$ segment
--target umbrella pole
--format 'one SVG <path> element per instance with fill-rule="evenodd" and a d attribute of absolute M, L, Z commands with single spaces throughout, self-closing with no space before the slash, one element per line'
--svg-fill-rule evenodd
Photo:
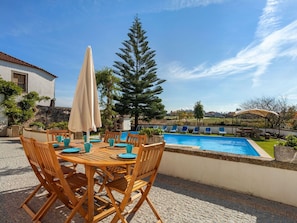
<path fill-rule="evenodd" d="M 85 141 L 89 143 L 90 141 L 90 130 L 89 130 L 86 132 L 87 136 L 86 134 L 87 140 Z"/>

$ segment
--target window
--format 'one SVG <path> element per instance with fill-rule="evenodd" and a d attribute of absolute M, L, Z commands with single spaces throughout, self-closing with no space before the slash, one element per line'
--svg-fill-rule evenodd
<path fill-rule="evenodd" d="M 26 74 L 14 73 L 13 74 L 13 78 L 12 78 L 14 83 L 23 89 L 23 91 L 27 93 L 27 76 Z"/>

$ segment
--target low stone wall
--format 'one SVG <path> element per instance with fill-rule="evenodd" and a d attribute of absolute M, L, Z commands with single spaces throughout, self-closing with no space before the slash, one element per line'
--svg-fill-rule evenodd
<path fill-rule="evenodd" d="M 166 145 L 165 151 L 161 162 L 159 172 L 168 175 L 227 189 L 283 203 L 297 207 L 296 191 L 297 179 L 297 165 L 292 163 L 278 162 L 271 158 L 264 158 L 235 155 L 198 150 L 190 147 L 185 147 L 181 148 L 176 146 Z"/>
<path fill-rule="evenodd" d="M 47 140 L 47 138 L 46 131 L 42 130 L 34 130 L 30 128 L 23 128 L 23 133 L 24 137 L 33 138 L 37 140 L 37 141 L 46 142 Z M 82 132 L 76 132 L 78 133 L 73 133 L 70 138 L 75 139 L 82 139 L 83 137 L 83 136 Z"/>

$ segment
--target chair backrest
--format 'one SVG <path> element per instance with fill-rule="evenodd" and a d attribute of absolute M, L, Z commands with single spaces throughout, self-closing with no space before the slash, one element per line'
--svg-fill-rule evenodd
<path fill-rule="evenodd" d="M 65 137 L 63 138 L 69 137 L 71 136 L 71 132 L 68 130 L 62 130 L 50 129 L 46 131 L 47 136 L 47 140 L 48 142 L 51 141 L 57 141 L 56 138 L 56 136 L 60 136 L 58 135 Z"/>
<path fill-rule="evenodd" d="M 35 141 L 34 144 L 35 150 L 38 155 L 39 163 L 48 183 L 49 182 L 52 185 L 59 198 L 64 202 L 66 201 L 65 195 L 74 205 L 77 203 L 74 193 L 73 193 L 69 184 L 65 178 L 54 149 L 52 143 Z M 55 180 L 59 178 L 59 181 Z"/>
<path fill-rule="evenodd" d="M 211 129 L 210 127 L 206 127 L 206 129 L 204 129 L 208 132 L 212 130 Z"/>
<path fill-rule="evenodd" d="M 38 160 L 36 154 L 34 150 L 34 142 L 35 140 L 31 138 L 27 138 L 22 135 L 20 136 L 20 140 L 24 149 L 25 154 L 31 166 L 33 165 L 38 168 L 39 168 L 39 165 Z"/>
<path fill-rule="evenodd" d="M 45 176 L 42 171 L 41 168 L 39 160 L 38 155 L 35 150 L 34 144 L 35 142 L 35 140 L 31 138 L 27 138 L 21 135 L 20 138 L 22 144 L 27 158 L 36 176 L 40 182 L 48 191 L 52 191 L 52 189 L 48 184 L 46 181 Z"/>
<path fill-rule="evenodd" d="M 224 128 L 225 127 L 219 127 L 219 131 L 223 131 L 221 132 L 225 131 Z"/>
<path fill-rule="evenodd" d="M 187 126 L 183 126 L 182 131 L 185 131 L 189 128 Z"/>
<path fill-rule="evenodd" d="M 177 125 L 173 125 L 172 130 L 176 130 L 178 126 Z"/>
<path fill-rule="evenodd" d="M 198 132 L 199 131 L 199 127 L 197 125 L 194 129 L 195 132 Z"/>
<path fill-rule="evenodd" d="M 136 134 L 128 133 L 126 140 L 126 143 L 131 144 L 132 144 L 137 147 L 139 147 L 143 144 L 146 144 L 147 140 L 147 136 L 145 135 Z"/>
<path fill-rule="evenodd" d="M 142 144 L 139 149 L 132 175 L 132 180 L 136 180 L 143 179 L 149 177 L 150 177 L 149 180 L 152 185 L 156 177 L 157 173 L 161 160 L 165 146 L 165 142 L 161 142 L 159 143 L 144 145 Z"/>
<path fill-rule="evenodd" d="M 104 137 L 104 142 L 108 143 L 108 140 L 111 138 L 115 139 L 115 143 L 119 143 L 121 140 L 121 132 L 114 132 L 106 130 Z"/>

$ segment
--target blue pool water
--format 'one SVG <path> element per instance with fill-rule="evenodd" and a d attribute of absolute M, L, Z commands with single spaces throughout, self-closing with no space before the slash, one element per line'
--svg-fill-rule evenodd
<path fill-rule="evenodd" d="M 179 134 L 164 134 L 164 138 L 167 144 L 189 145 L 190 146 L 199 146 L 201 150 L 207 150 L 219 152 L 224 152 L 243 155 L 256 156 L 260 156 L 257 152 L 250 144 L 245 138 L 226 137 L 204 136 L 189 135 Z M 126 140 L 127 132 L 123 132 L 121 138 L 122 140 Z M 138 133 L 136 132 L 130 132 L 133 133 Z"/>

